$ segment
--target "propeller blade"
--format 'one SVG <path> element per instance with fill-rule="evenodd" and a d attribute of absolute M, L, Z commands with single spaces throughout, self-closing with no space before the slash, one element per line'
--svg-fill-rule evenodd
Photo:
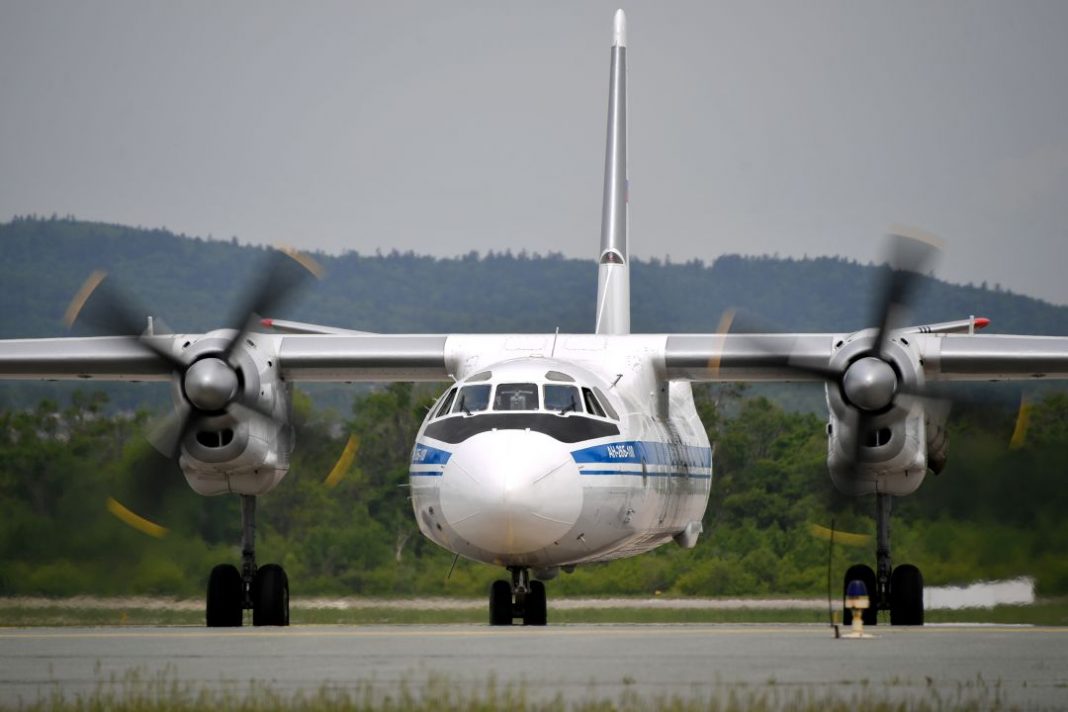
<path fill-rule="evenodd" d="M 851 424 L 854 435 L 850 457 L 850 461 L 854 467 L 862 461 L 862 456 L 865 439 L 867 438 L 872 419 L 867 413 L 858 409 L 854 409 L 850 411 L 853 415 Z"/>
<path fill-rule="evenodd" d="M 280 427 L 287 424 L 286 420 L 277 416 L 271 409 L 263 405 L 253 398 L 246 398 L 242 395 L 236 400 L 228 405 L 227 410 L 246 410 L 270 421 L 274 424 Z"/>
<path fill-rule="evenodd" d="M 194 424 L 193 409 L 183 401 L 175 406 L 170 412 L 153 423 L 148 429 L 146 436 L 150 444 L 162 455 L 170 459 L 177 458 L 182 441 Z"/>
<path fill-rule="evenodd" d="M 868 546 L 871 539 L 871 535 L 845 532 L 835 529 L 830 529 L 814 523 L 810 523 L 809 530 L 812 535 L 817 538 L 849 546 L 864 547 Z"/>
<path fill-rule="evenodd" d="M 745 310 L 730 308 L 723 313 L 716 331 L 718 335 L 730 335 L 741 342 L 744 348 L 758 355 L 766 355 L 769 361 L 774 361 L 775 366 L 789 369 L 801 374 L 810 375 L 831 382 L 838 382 L 842 374 L 823 363 L 806 362 L 797 357 L 773 358 L 782 354 L 782 341 L 781 336 L 784 332 L 780 327 Z M 718 354 L 709 364 L 711 370 L 718 369 L 720 358 Z"/>
<path fill-rule="evenodd" d="M 357 435 L 351 434 L 338 460 L 324 481 L 324 485 L 330 488 L 336 487 L 352 465 L 359 448 L 360 440 Z"/>
<path fill-rule="evenodd" d="M 97 270 L 90 275 L 76 293 L 64 314 L 63 323 L 71 330 L 77 322 L 95 333 L 105 335 L 126 336 L 146 351 L 155 355 L 175 370 L 182 371 L 185 366 L 184 362 L 145 335 L 148 323 L 148 311 L 141 308 L 131 297 L 122 295 L 112 282 L 107 281 L 107 273 Z"/>
<path fill-rule="evenodd" d="M 165 527 L 142 517 L 126 507 L 113 497 L 108 497 L 105 505 L 108 511 L 121 521 L 131 527 L 140 532 L 157 539 L 164 538 L 170 531 Z"/>
<path fill-rule="evenodd" d="M 280 248 L 271 252 L 267 258 L 264 268 L 260 270 L 258 280 L 243 296 L 228 323 L 237 333 L 224 350 L 224 356 L 229 357 L 248 332 L 257 324 L 256 318 L 276 312 L 283 303 L 312 278 L 320 278 L 324 270 L 312 258 L 291 248 Z"/>
<path fill-rule="evenodd" d="M 1031 399 L 1026 395 L 1022 395 L 1016 421 L 1010 443 L 1010 450 L 1016 450 L 1022 448 L 1026 441 L 1027 434 L 1030 424 L 1030 418 L 1033 405 Z"/>
<path fill-rule="evenodd" d="M 922 276 L 929 272 L 940 252 L 942 243 L 934 236 L 913 228 L 896 227 L 888 236 L 885 249 L 887 256 L 886 263 L 889 269 L 884 278 L 880 298 L 877 302 L 872 323 L 877 325 L 877 334 L 874 342 L 876 354 L 883 355 L 888 337 L 893 330 L 905 326 L 908 305 Z"/>
<path fill-rule="evenodd" d="M 169 505 L 171 496 L 182 496 L 189 492 L 179 468 L 171 457 L 159 454 L 149 443 L 143 442 L 131 443 L 124 453 L 122 465 L 116 472 L 111 487 L 113 491 L 106 501 L 106 507 L 110 513 L 125 524 L 144 534 L 157 538 L 164 538 L 170 529 L 159 522 L 159 518 L 173 509 Z"/>

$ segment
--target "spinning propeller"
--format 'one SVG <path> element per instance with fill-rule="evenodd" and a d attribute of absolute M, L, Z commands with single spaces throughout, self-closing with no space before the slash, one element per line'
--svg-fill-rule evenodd
<path fill-rule="evenodd" d="M 254 316 L 271 313 L 312 276 L 319 277 L 322 269 L 310 258 L 290 249 L 271 252 L 258 281 L 241 297 L 237 308 L 225 325 L 232 332 L 224 338 L 220 347 L 189 362 L 173 351 L 171 339 L 158 338 L 148 329 L 147 312 L 105 280 L 106 274 L 98 271 L 93 273 L 74 297 L 63 320 L 69 328 L 77 321 L 100 334 L 124 336 L 171 369 L 178 381 L 179 396 L 172 411 L 150 429 L 149 439 L 160 452 L 171 459 L 177 457 L 182 440 L 195 429 L 199 420 L 240 409 L 254 412 L 280 425 L 284 424 L 252 394 L 245 393 L 241 386 L 243 377 L 235 357 L 256 322 Z"/>
<path fill-rule="evenodd" d="M 903 327 L 908 305 L 923 274 L 929 271 L 940 249 L 940 242 L 934 237 L 915 230 L 896 229 L 887 239 L 887 270 L 873 316 L 874 330 L 868 346 L 845 363 L 836 364 L 833 356 L 829 363 L 821 364 L 792 359 L 784 364 L 787 369 L 820 379 L 837 387 L 852 418 L 850 425 L 855 435 L 850 457 L 853 463 L 860 462 L 863 445 L 879 443 L 870 441 L 879 435 L 874 428 L 876 419 L 890 410 L 901 395 L 933 400 L 930 394 L 903 377 L 891 353 L 891 337 L 894 331 Z M 729 313 L 720 324 L 721 333 L 729 332 L 737 326 L 735 315 Z M 751 344 L 758 350 L 762 350 L 759 337 L 753 336 Z M 739 330 L 742 334 L 755 331 L 746 325 Z"/>
<path fill-rule="evenodd" d="M 255 392 L 245 393 L 238 353 L 256 322 L 255 317 L 273 312 L 312 276 L 319 277 L 322 270 L 312 259 L 293 250 L 271 251 L 254 284 L 239 298 L 237 306 L 224 326 L 231 331 L 212 335 L 218 346 L 189 360 L 175 353 L 172 339 L 158 336 L 148 311 L 105 279 L 107 275 L 101 271 L 94 272 L 77 292 L 64 316 L 64 323 L 71 328 L 76 322 L 99 334 L 126 337 L 173 372 L 177 381 L 175 404 L 172 411 L 149 427 L 148 440 L 160 453 L 141 452 L 130 466 L 136 471 L 150 471 L 155 474 L 150 492 L 139 492 L 135 483 L 142 477 L 134 477 L 135 490 L 126 493 L 139 503 L 138 509 L 159 510 L 160 487 L 169 487 L 170 477 L 160 480 L 159 473 L 173 469 L 182 442 L 198 425 L 201 420 L 242 409 L 253 412 L 281 426 L 286 424 L 268 407 L 260 403 Z M 114 497 L 109 497 L 106 506 L 114 516 L 133 528 L 152 537 L 161 538 L 168 533 L 166 528 L 136 513 Z"/>

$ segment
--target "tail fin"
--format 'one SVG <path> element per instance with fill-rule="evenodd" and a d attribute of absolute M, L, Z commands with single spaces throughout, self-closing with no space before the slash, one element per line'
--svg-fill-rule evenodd
<path fill-rule="evenodd" d="M 622 8 L 615 13 L 611 66 L 600 255 L 599 259 L 596 334 L 628 334 L 630 330 L 630 295 L 628 241 L 628 204 L 626 97 L 626 19 Z"/>

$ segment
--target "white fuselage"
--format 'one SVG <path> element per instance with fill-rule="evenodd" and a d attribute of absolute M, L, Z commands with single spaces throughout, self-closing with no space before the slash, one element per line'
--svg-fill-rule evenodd
<path fill-rule="evenodd" d="M 689 383 L 659 380 L 653 365 L 663 339 L 627 339 L 628 349 L 607 348 L 611 336 L 514 336 L 502 345 L 498 338 L 472 336 L 450 341 L 458 381 L 427 414 L 412 451 L 410 474 L 413 509 L 422 533 L 446 549 L 470 559 L 500 565 L 546 569 L 628 556 L 644 552 L 687 532 L 696 535 L 707 504 L 712 476 L 710 443 L 695 411 Z"/>

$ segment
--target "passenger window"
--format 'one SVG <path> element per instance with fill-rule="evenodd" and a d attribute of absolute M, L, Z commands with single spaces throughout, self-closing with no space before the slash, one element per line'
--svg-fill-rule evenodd
<path fill-rule="evenodd" d="M 439 418 L 448 413 L 456 394 L 456 389 L 452 388 L 445 396 L 441 405 L 438 409 L 435 415 L 435 418 Z"/>
<path fill-rule="evenodd" d="M 582 391 L 587 411 L 590 413 L 600 417 L 606 417 L 605 411 L 604 411 L 593 392 L 588 388 L 583 388 Z"/>
<path fill-rule="evenodd" d="M 539 410 L 538 388 L 536 384 L 528 383 L 520 383 L 518 384 L 501 384 L 497 386 L 494 402 L 494 410 Z"/>
<path fill-rule="evenodd" d="M 474 412 L 486 410 L 488 406 L 491 386 L 487 385 L 480 385 L 466 386 L 460 389 L 455 406 L 452 412 L 470 414 Z"/>
<path fill-rule="evenodd" d="M 545 410 L 554 411 L 561 415 L 571 412 L 583 412 L 578 389 L 574 386 L 552 385 L 544 385 Z"/>
<path fill-rule="evenodd" d="M 599 402 L 607 413 L 608 417 L 614 420 L 619 420 L 619 416 L 612 406 L 609 399 L 600 389 L 595 387 L 594 390 Z"/>

